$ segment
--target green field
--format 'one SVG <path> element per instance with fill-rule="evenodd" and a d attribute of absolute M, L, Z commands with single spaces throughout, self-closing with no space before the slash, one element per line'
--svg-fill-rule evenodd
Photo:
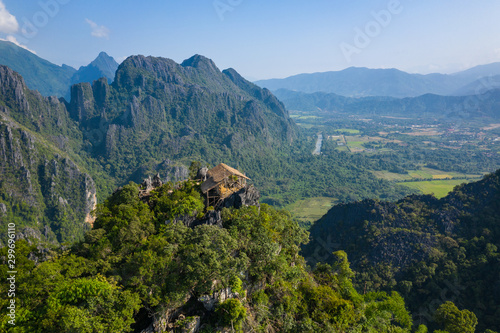
<path fill-rule="evenodd" d="M 360 132 L 359 130 L 353 129 L 342 128 L 340 129 L 336 129 L 335 132 L 345 133 L 354 134 L 359 134 Z"/>
<path fill-rule="evenodd" d="M 316 128 L 323 128 L 326 126 L 322 125 L 318 125 L 305 123 L 297 122 L 297 126 L 307 129 Z"/>
<path fill-rule="evenodd" d="M 463 178 L 466 177 L 466 178 L 479 179 L 483 175 L 466 174 L 455 172 L 449 172 L 428 168 L 423 167 L 419 170 L 408 170 L 408 174 L 402 174 L 394 173 L 387 171 L 374 171 L 372 172 L 376 177 L 390 181 L 399 181 L 423 179 L 427 179 L 444 180 L 457 177 Z"/>
<path fill-rule="evenodd" d="M 327 213 L 328 210 L 336 203 L 336 199 L 331 198 L 327 197 L 315 197 L 298 201 L 285 207 L 285 208 L 291 212 L 292 216 L 298 219 L 303 222 L 309 221 L 313 222 L 317 220 Z"/>
<path fill-rule="evenodd" d="M 419 190 L 425 194 L 434 194 L 437 198 L 441 198 L 447 195 L 451 191 L 452 191 L 455 186 L 461 184 L 465 182 L 469 182 L 471 180 L 436 180 L 432 181 L 425 181 L 409 182 L 401 183 L 402 185 Z"/>
<path fill-rule="evenodd" d="M 303 115 L 293 114 L 295 115 L 290 115 L 290 117 L 296 120 L 303 120 L 318 119 L 322 119 L 322 117 L 311 115 Z"/>

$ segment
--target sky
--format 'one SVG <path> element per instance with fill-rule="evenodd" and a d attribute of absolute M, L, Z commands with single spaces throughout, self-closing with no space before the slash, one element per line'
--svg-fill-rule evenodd
<path fill-rule="evenodd" d="M 142 0 L 0 0 L 0 39 L 8 40 L 23 46 L 45 59 L 59 65 L 66 64 L 77 68 L 88 64 L 103 50 L 121 63 L 127 56 L 140 54 L 165 57 L 181 62 L 195 54 L 200 54 L 212 59 L 221 70 L 231 67 L 250 80 L 288 77 L 295 74 L 341 70 L 350 66 L 376 68 L 396 68 L 412 73 L 452 73 L 478 65 L 500 61 L 500 0 L 349 0 Z"/>

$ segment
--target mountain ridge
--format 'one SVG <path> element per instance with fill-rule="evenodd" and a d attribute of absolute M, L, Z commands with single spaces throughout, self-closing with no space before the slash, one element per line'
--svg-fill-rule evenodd
<path fill-rule="evenodd" d="M 281 89 L 274 92 L 277 97 L 281 99 L 288 109 L 302 111 L 319 111 L 341 113 L 349 115 L 356 114 L 361 115 L 435 117 L 441 119 L 450 118 L 448 119 L 488 117 L 494 119 L 500 118 L 499 108 L 500 104 L 500 98 L 499 89 L 493 89 L 466 96 L 445 96 L 428 93 L 420 96 L 400 98 L 379 96 L 353 98 L 331 93 L 318 92 L 314 93 L 305 93 Z"/>
<path fill-rule="evenodd" d="M 118 64 L 115 60 L 104 52 L 101 52 L 88 66 L 82 66 L 77 70 L 70 66 L 64 64 L 59 66 L 50 62 L 27 50 L 7 41 L 0 41 L 0 65 L 5 65 L 22 75 L 27 85 L 32 90 L 37 90 L 44 96 L 52 96 L 63 97 L 68 100 L 70 99 L 70 88 L 72 84 L 83 82 L 92 82 L 102 77 L 106 77 L 110 84 L 113 80 Z"/>
<path fill-rule="evenodd" d="M 90 83 L 98 79 L 103 77 L 107 78 L 109 84 L 114 80 L 115 73 L 118 68 L 119 64 L 111 57 L 105 52 L 100 52 L 96 59 L 93 60 L 90 64 L 86 66 L 82 66 L 75 72 L 71 78 L 71 85 L 83 82 L 88 82 Z"/>
<path fill-rule="evenodd" d="M 236 72 L 229 76 L 221 72 L 210 59 L 195 54 L 181 65 L 169 59 L 138 56 L 130 56 L 117 70 L 116 80 L 110 85 L 105 77 L 90 83 L 86 82 L 72 85 L 70 102 L 52 97 L 44 97 L 37 91 L 31 91 L 20 74 L 5 66 L 0 66 L 0 93 L 1 133 L 2 174 L 0 183 L 5 193 L 19 193 L 13 197 L 7 195 L 0 198 L 1 207 L 10 221 L 16 221 L 23 215 L 26 222 L 18 223 L 19 227 L 47 227 L 46 240 L 64 242 L 81 238 L 87 225 L 84 221 L 91 222 L 89 202 L 96 202 L 96 197 L 109 194 L 114 188 L 131 180 L 141 180 L 148 174 L 159 172 L 168 180 L 178 181 L 186 178 L 188 174 L 187 164 L 200 157 L 216 159 L 249 154 L 263 154 L 283 145 L 289 145 L 297 135 L 297 129 L 281 103 L 268 91 L 264 91 L 248 82 L 243 83 Z M 22 214 L 17 208 L 23 202 L 33 205 Z M 21 180 L 17 187 L 13 185 L 16 178 Z M 58 187 L 67 184 L 67 191 Z M 31 161 L 28 168 L 25 161 Z"/>
<path fill-rule="evenodd" d="M 265 87 L 273 91 L 284 89 L 309 93 L 319 92 L 334 93 L 344 96 L 349 97 L 387 96 L 400 98 L 409 97 L 414 97 L 428 93 L 432 93 L 440 95 L 452 95 L 465 86 L 483 77 L 490 75 L 500 75 L 500 63 L 494 63 L 475 67 L 468 70 L 451 74 L 441 74 L 437 73 L 425 74 L 411 74 L 394 68 L 386 69 L 372 69 L 364 67 L 350 67 L 339 71 L 335 71 L 299 74 L 282 79 L 259 80 L 254 83 L 260 86 Z"/>
<path fill-rule="evenodd" d="M 0 243 L 5 241 L 7 223 L 14 223 L 21 236 L 31 235 L 41 242 L 72 242 L 82 238 L 85 230 L 89 229 L 92 218 L 90 214 L 96 204 L 96 184 L 86 170 L 75 163 L 72 141 L 78 140 L 78 131 L 74 131 L 75 125 L 67 113 L 64 103 L 53 97 L 44 97 L 37 91 L 29 90 L 21 76 L 7 66 L 0 66 L 0 90 L 2 97 L 0 111 L 0 167 L 2 171 L 0 177 L 0 200 L 4 211 L 0 216 L 5 223 L 0 224 L 2 229 Z"/>
<path fill-rule="evenodd" d="M 54 64 L 8 41 L 0 41 L 0 64 L 5 65 L 11 68 L 15 71 L 21 74 L 26 82 L 28 87 L 33 90 L 38 90 L 43 96 L 56 96 L 61 97 L 65 95 L 69 87 L 71 77 L 77 70 L 67 65 L 59 66 Z"/>

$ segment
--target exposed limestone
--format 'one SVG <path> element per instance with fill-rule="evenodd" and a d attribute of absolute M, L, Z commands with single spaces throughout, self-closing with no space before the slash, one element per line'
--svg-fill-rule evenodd
<path fill-rule="evenodd" d="M 202 303 L 204 307 L 207 311 L 214 311 L 216 306 L 221 303 L 222 303 L 228 299 L 234 298 L 238 297 L 238 293 L 232 292 L 230 287 L 223 289 L 210 295 L 203 295 L 198 298 L 198 301 Z"/>
<path fill-rule="evenodd" d="M 163 183 L 159 174 L 158 172 L 153 178 L 152 181 L 151 185 L 152 183 L 153 188 L 155 188 L 159 187 L 163 185 Z"/>
<path fill-rule="evenodd" d="M 238 191 L 234 193 L 222 202 L 221 207 L 229 208 L 233 207 L 238 209 L 244 206 L 255 206 L 260 207 L 259 201 L 260 197 L 260 192 L 252 185 L 248 185 Z"/>
<path fill-rule="evenodd" d="M 210 210 L 200 219 L 196 219 L 197 211 L 193 214 L 175 218 L 175 222 L 179 222 L 189 227 L 193 228 L 199 225 L 214 225 L 222 227 L 222 216 L 221 212 L 223 208 L 240 208 L 244 206 L 255 206 L 260 207 L 259 198 L 260 200 L 260 192 L 252 185 L 247 185 L 242 189 L 223 200 L 221 205 L 216 210 Z M 174 221 L 168 220 L 166 224 L 172 223 Z"/>
<path fill-rule="evenodd" d="M 142 183 L 141 184 L 142 189 L 146 192 L 149 193 L 154 188 L 152 184 L 152 180 L 150 175 L 148 178 L 144 179 Z"/>
<path fill-rule="evenodd" d="M 181 314 L 173 327 L 177 326 L 178 330 L 179 328 L 182 333 L 193 333 L 197 332 L 200 328 L 201 322 L 201 318 L 198 316 L 191 317 L 185 318 L 185 316 Z"/>
<path fill-rule="evenodd" d="M 31 245 L 34 241 L 38 242 L 42 240 L 42 235 L 40 231 L 36 229 L 28 227 L 26 227 L 21 231 L 16 234 L 16 239 L 19 240 L 25 240 Z"/>
<path fill-rule="evenodd" d="M 87 206 L 88 210 L 94 210 L 96 207 L 97 202 L 96 197 L 96 186 L 94 181 L 89 175 L 85 174 L 85 178 L 84 181 L 87 199 Z"/>
<path fill-rule="evenodd" d="M 207 178 L 207 174 L 209 170 L 207 167 L 203 167 L 199 169 L 197 173 L 196 179 L 198 179 L 202 181 L 205 181 Z"/>

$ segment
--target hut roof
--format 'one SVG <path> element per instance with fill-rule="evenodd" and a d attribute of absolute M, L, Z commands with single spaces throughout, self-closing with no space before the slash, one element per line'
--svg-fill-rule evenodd
<path fill-rule="evenodd" d="M 215 167 L 211 169 L 207 172 L 207 180 L 201 185 L 201 189 L 203 193 L 205 193 L 219 184 L 223 180 L 232 175 L 246 179 L 250 179 L 244 175 L 239 171 L 223 163 L 221 163 Z"/>

